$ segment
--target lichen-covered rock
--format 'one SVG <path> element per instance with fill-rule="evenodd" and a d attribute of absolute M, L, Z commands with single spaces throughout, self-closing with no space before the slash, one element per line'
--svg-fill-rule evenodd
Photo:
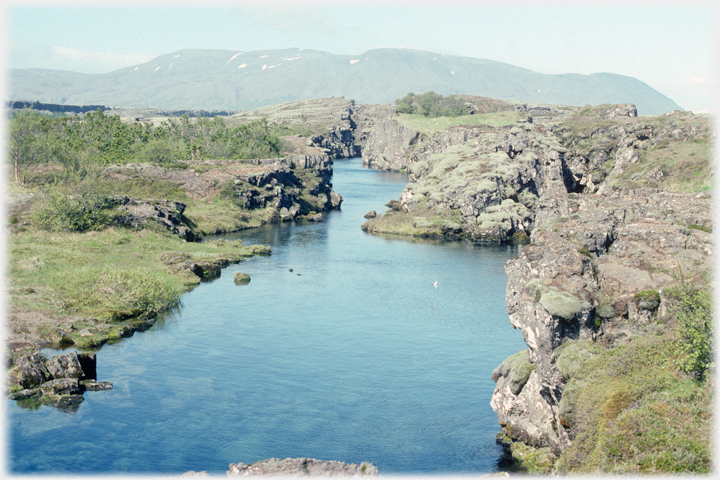
<path fill-rule="evenodd" d="M 308 458 L 287 458 L 283 460 L 276 458 L 272 458 L 248 464 L 240 463 L 235 464 L 231 463 L 227 472 L 228 476 L 266 475 L 271 476 L 344 476 L 358 477 L 369 475 L 378 477 L 378 468 L 367 462 L 358 464 L 335 461 L 325 461 Z"/>
<path fill-rule="evenodd" d="M 517 396 L 527 382 L 532 371 L 535 370 L 535 366 L 528 361 L 528 353 L 526 349 L 509 357 L 498 367 L 493 371 L 491 377 L 496 383 L 496 389 L 501 389 L 507 383 L 512 393 Z"/>

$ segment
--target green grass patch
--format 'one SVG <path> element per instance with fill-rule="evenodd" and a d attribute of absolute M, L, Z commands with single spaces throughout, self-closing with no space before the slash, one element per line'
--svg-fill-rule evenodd
<path fill-rule="evenodd" d="M 11 301 L 25 307 L 59 313 L 77 309 L 77 314 L 97 317 L 110 316 L 117 311 L 148 310 L 158 311 L 173 305 L 190 286 L 197 283 L 198 279 L 173 273 L 160 259 L 161 255 L 169 251 L 181 252 L 196 260 L 211 260 L 230 255 L 244 254 L 252 256 L 252 247 L 240 247 L 236 242 L 219 246 L 213 243 L 190 243 L 165 233 L 146 230 L 137 231 L 109 228 L 104 230 L 81 233 L 57 233 L 29 230 L 12 234 L 9 238 L 9 267 L 11 291 Z M 13 294 L 12 292 L 33 292 L 24 294 Z"/>

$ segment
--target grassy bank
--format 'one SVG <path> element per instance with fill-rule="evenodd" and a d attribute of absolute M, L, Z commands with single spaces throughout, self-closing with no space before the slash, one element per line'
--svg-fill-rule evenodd
<path fill-rule="evenodd" d="M 148 318 L 177 304 L 182 294 L 200 282 L 203 276 L 216 275 L 220 267 L 266 251 L 258 246 L 248 247 L 238 242 L 220 241 L 200 243 L 190 243 L 166 233 L 149 229 L 136 230 L 109 227 L 102 230 L 81 233 L 57 232 L 30 229 L 12 234 L 9 238 L 9 298 L 12 309 L 41 313 L 43 318 L 57 318 L 57 328 L 49 327 L 45 321 L 23 325 L 29 336 L 40 338 L 57 346 L 63 343 L 74 343 L 79 347 L 92 347 L 119 335 L 117 329 L 113 330 L 113 322 L 127 319 Z"/>

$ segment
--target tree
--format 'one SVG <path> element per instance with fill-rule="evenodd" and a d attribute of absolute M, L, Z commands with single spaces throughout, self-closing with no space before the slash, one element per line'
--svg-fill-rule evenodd
<path fill-rule="evenodd" d="M 9 157 L 14 166 L 14 173 L 15 181 L 18 186 L 24 185 L 24 178 L 23 171 L 29 166 L 44 156 L 42 137 L 44 119 L 38 112 L 28 109 L 24 109 L 14 114 L 14 118 L 9 121 L 8 136 L 8 149 Z"/>

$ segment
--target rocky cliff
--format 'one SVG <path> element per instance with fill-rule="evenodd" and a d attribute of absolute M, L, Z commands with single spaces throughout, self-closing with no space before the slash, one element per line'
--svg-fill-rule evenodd
<path fill-rule="evenodd" d="M 625 342 L 634 334 L 658 330 L 658 321 L 667 318 L 667 300 L 662 291 L 675 282 L 678 271 L 689 278 L 711 269 L 714 249 L 709 229 L 711 198 L 708 194 L 687 194 L 639 190 L 623 194 L 604 197 L 569 194 L 567 214 L 550 218 L 531 233 L 532 243 L 521 250 L 519 257 L 508 262 L 506 269 L 508 276 L 506 299 L 511 325 L 521 330 L 528 346 L 526 359 L 500 366 L 492 375 L 497 383 L 491 404 L 505 433 L 510 437 L 537 446 L 550 446 L 558 456 L 570 443 L 569 428 L 572 424 L 562 394 L 568 380 L 559 366 L 562 362 L 561 346 L 575 340 L 592 340 L 604 346 L 613 346 Z M 513 381 L 523 370 L 527 371 L 520 381 Z"/>
<path fill-rule="evenodd" d="M 579 431 L 575 400 L 564 391 L 581 391 L 587 384 L 573 378 L 585 361 L 602 351 L 610 351 L 644 335 L 671 335 L 670 288 L 680 282 L 703 283 L 713 261 L 712 198 L 707 192 L 713 175 L 711 124 L 709 118 L 680 112 L 639 118 L 633 105 L 608 105 L 580 108 L 519 104 L 511 106 L 518 115 L 514 124 L 493 124 L 491 116 L 474 125 L 456 125 L 441 131 L 422 134 L 402 125 L 402 119 L 389 118 L 375 126 L 362 156 L 367 164 L 393 170 L 406 169 L 410 180 L 398 200 L 390 201 L 388 212 L 369 219 L 362 228 L 370 232 L 467 239 L 479 243 L 528 242 L 506 268 L 508 279 L 506 302 L 511 324 L 522 331 L 528 349 L 509 358 L 492 373 L 497 386 L 490 403 L 497 414 L 505 447 L 524 445 L 544 452 L 545 471 L 552 471 Z M 623 400 L 622 407 L 608 407 L 614 397 L 602 408 L 620 411 L 633 402 Z M 621 389 L 618 398 L 631 398 Z"/>

